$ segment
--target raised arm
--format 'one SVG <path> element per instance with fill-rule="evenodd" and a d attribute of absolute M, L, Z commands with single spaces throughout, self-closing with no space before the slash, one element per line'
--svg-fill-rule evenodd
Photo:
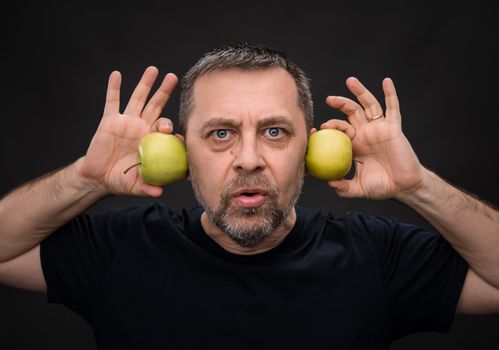
<path fill-rule="evenodd" d="M 43 286 L 32 287 L 30 280 L 44 281 L 40 276 L 39 258 L 36 253 L 40 242 L 49 235 L 100 199 L 110 194 L 153 196 L 160 196 L 163 188 L 144 184 L 135 168 L 124 174 L 125 169 L 136 162 L 136 153 L 139 140 L 150 131 L 172 132 L 172 123 L 164 118 L 158 119 L 177 82 L 177 77 L 172 74 L 167 74 L 156 92 L 146 104 L 147 98 L 158 75 L 158 69 L 148 66 L 122 114 L 119 109 L 121 76 L 118 71 L 110 74 L 103 117 L 85 155 L 70 165 L 19 187 L 6 195 L 0 201 L 0 279 L 0 283 L 40 290 Z"/>
<path fill-rule="evenodd" d="M 334 120 L 324 123 L 321 127 L 334 127 L 346 130 L 353 138 L 352 142 L 355 156 L 358 161 L 354 178 L 328 182 L 341 197 L 360 197 L 374 199 L 396 199 L 414 209 L 436 228 L 468 263 L 470 267 L 458 307 L 458 312 L 469 313 L 480 313 L 499 312 L 499 212 L 480 200 L 451 185 L 429 170 L 422 166 L 405 136 L 402 132 L 401 119 L 398 100 L 393 82 L 389 78 L 383 81 L 386 105 L 385 113 L 376 98 L 355 78 L 349 78 L 346 83 L 350 90 L 357 98 L 359 103 L 344 97 L 330 96 L 325 100 L 331 107 L 339 109 L 346 114 L 350 123 Z"/>

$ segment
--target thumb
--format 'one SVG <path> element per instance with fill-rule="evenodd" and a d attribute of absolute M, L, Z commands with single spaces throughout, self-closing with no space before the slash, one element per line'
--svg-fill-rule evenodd
<path fill-rule="evenodd" d="M 328 185 L 333 188 L 336 192 L 338 196 L 345 198 L 350 198 L 361 197 L 361 193 L 360 188 L 354 180 L 341 179 L 339 180 L 328 181 Z"/>
<path fill-rule="evenodd" d="M 144 183 L 143 185 L 142 183 L 141 189 L 142 195 L 145 195 L 151 197 L 157 197 L 161 196 L 163 192 L 163 188 L 161 186 L 157 186 L 151 185 Z"/>
<path fill-rule="evenodd" d="M 155 132 L 172 133 L 173 129 L 173 122 L 168 118 L 164 117 L 160 117 L 152 124 L 150 130 L 151 132 Z"/>

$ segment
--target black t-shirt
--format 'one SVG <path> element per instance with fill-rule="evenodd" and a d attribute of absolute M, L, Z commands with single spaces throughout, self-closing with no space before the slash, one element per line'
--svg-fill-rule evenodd
<path fill-rule="evenodd" d="M 318 210 L 297 207 L 297 222 L 282 244 L 269 251 L 255 255 L 236 255 L 225 250 L 204 233 L 200 222 L 201 208 L 185 210 L 178 214 L 158 204 L 146 207 L 118 209 L 102 214 L 80 216 L 41 243 L 41 261 L 47 284 L 49 301 L 64 304 L 82 316 L 93 327 L 98 349 L 389 349 L 392 340 L 411 333 L 425 331 L 447 332 L 451 324 L 467 270 L 466 262 L 438 234 L 393 220 L 350 212 L 345 218 L 335 218 Z"/>

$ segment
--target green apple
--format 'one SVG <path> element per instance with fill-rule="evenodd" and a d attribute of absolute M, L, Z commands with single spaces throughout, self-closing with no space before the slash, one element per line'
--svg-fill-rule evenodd
<path fill-rule="evenodd" d="M 322 129 L 309 136 L 307 151 L 305 158 L 307 172 L 311 175 L 320 179 L 329 181 L 341 179 L 350 171 L 352 163 L 352 144 L 348 135 L 340 130 L 334 129 Z"/>
<path fill-rule="evenodd" d="M 158 132 L 153 132 L 143 137 L 139 143 L 137 156 L 139 164 L 139 173 L 145 183 L 159 186 L 172 183 L 186 177 L 187 173 L 187 152 L 184 143 L 175 135 Z"/>

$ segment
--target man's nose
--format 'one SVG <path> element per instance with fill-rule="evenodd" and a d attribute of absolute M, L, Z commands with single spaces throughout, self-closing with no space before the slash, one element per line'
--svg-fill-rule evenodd
<path fill-rule="evenodd" d="M 260 148 L 258 143 L 256 137 L 243 137 L 238 146 L 234 149 L 235 155 L 234 163 L 233 165 L 235 170 L 239 172 L 251 172 L 260 171 L 264 169 L 265 165 L 264 159 Z"/>

